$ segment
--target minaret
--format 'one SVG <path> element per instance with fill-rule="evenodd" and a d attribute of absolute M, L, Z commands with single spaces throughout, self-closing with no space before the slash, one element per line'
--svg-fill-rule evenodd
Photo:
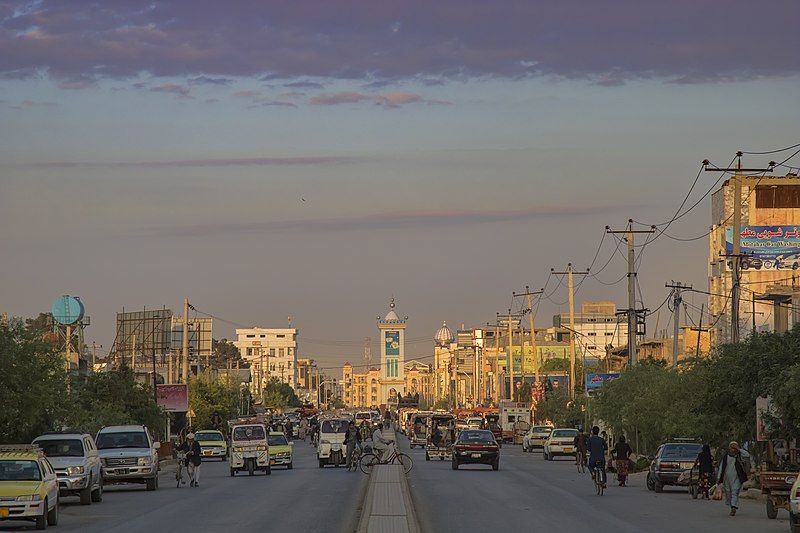
<path fill-rule="evenodd" d="M 405 328 L 408 317 L 400 318 L 395 311 L 395 300 L 392 295 L 388 314 L 382 319 L 378 316 L 378 323 L 381 353 L 381 374 L 380 403 L 387 405 L 397 405 L 397 396 L 405 394 L 404 355 Z"/>

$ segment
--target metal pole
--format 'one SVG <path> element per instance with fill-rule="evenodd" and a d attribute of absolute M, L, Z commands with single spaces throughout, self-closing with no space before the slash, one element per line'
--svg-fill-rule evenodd
<path fill-rule="evenodd" d="M 637 364 L 636 341 L 636 330 L 635 287 L 635 264 L 634 239 L 632 231 L 632 222 L 629 222 L 629 230 L 627 236 L 628 261 L 628 341 L 630 364 L 632 368 Z"/>
<path fill-rule="evenodd" d="M 574 399 L 576 386 L 575 379 L 575 332 L 574 309 L 574 295 L 573 272 L 572 266 L 570 262 L 567 269 L 568 281 L 568 299 L 570 319 L 570 388 L 570 398 Z"/>
<path fill-rule="evenodd" d="M 672 366 L 673 368 L 677 367 L 679 351 L 678 340 L 680 316 L 680 307 L 682 300 L 680 289 L 673 289 L 674 293 L 673 306 L 674 304 L 674 334 Z"/>
<path fill-rule="evenodd" d="M 530 334 L 532 354 L 534 366 L 534 383 L 538 385 L 539 379 L 539 369 L 537 348 L 536 344 L 535 323 L 535 314 L 532 302 L 532 294 L 529 293 L 527 297 L 528 301 L 528 305 L 530 312 L 529 318 L 530 326 Z"/>
<path fill-rule="evenodd" d="M 189 320 L 189 301 L 187 297 L 184 301 L 182 343 L 183 383 L 188 384 L 189 380 L 189 328 L 188 324 Z"/>
<path fill-rule="evenodd" d="M 511 310 L 510 308 L 508 311 L 508 344 L 507 342 L 508 350 L 507 359 L 510 378 L 509 387 L 509 399 L 514 402 L 514 394 L 515 390 L 514 381 L 513 346 L 513 336 Z"/>
<path fill-rule="evenodd" d="M 704 303 L 702 302 L 701 307 L 700 317 L 698 325 L 698 334 L 696 346 L 696 357 L 700 357 L 700 347 L 701 337 L 703 329 L 702 328 L 702 324 L 704 308 Z"/>
<path fill-rule="evenodd" d="M 733 280 L 731 296 L 731 342 L 736 344 L 739 340 L 739 309 L 740 265 L 741 241 L 741 219 L 742 187 L 741 152 L 738 152 L 738 157 L 737 168 L 733 178 L 734 183 L 733 224 L 732 230 Z"/>

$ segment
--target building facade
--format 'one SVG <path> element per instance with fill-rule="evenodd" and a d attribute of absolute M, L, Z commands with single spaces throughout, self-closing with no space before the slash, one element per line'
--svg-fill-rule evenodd
<path fill-rule="evenodd" d="M 606 301 L 587 301 L 582 303 L 580 313 L 576 313 L 574 318 L 576 354 L 585 355 L 586 359 L 594 363 L 605 358 L 607 351 L 623 346 L 627 346 L 627 325 L 623 316 L 620 320 L 616 315 L 617 310 L 614 302 Z M 568 312 L 553 316 L 553 323 L 556 328 L 566 329 L 570 327 L 570 317 Z M 569 331 L 562 334 L 562 341 L 570 335 Z"/>
<path fill-rule="evenodd" d="M 253 377 L 253 384 L 254 392 L 262 389 L 270 379 L 275 378 L 279 381 L 290 385 L 293 389 L 297 390 L 297 328 L 263 328 L 262 327 L 236 329 L 237 339 L 233 344 L 239 349 L 241 357 L 249 363 Z"/>
<path fill-rule="evenodd" d="M 407 324 L 407 317 L 401 319 L 395 311 L 395 302 L 393 297 L 390 303 L 390 310 L 384 318 L 377 321 L 379 332 L 381 359 L 380 394 L 378 400 L 379 404 L 396 405 L 400 394 L 405 395 L 405 332 Z"/>

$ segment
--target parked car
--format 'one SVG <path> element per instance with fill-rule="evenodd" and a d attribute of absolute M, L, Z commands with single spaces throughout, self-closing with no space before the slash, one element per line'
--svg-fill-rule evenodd
<path fill-rule="evenodd" d="M 791 489 L 789 498 L 790 502 L 790 517 L 789 521 L 790 529 L 790 533 L 800 533 L 800 476 L 798 476 Z"/>
<path fill-rule="evenodd" d="M 149 492 L 158 489 L 158 474 L 159 470 L 158 457 L 159 442 L 155 441 L 147 427 L 143 425 L 104 426 L 97 434 L 95 441 L 103 466 L 103 477 L 104 483 L 121 484 L 125 483 L 144 484 Z"/>
<path fill-rule="evenodd" d="M 647 489 L 661 493 L 665 485 L 677 485 L 681 472 L 692 468 L 697 457 L 702 448 L 702 444 L 689 440 L 683 441 L 675 439 L 676 441 L 665 443 L 660 446 L 650 465 L 646 480 Z"/>
<path fill-rule="evenodd" d="M 494 471 L 499 470 L 500 447 L 492 432 L 487 430 L 472 430 L 468 429 L 460 432 L 453 446 L 452 461 L 452 469 L 456 471 L 461 464 L 480 464 L 491 465 Z"/>
<path fill-rule="evenodd" d="M 13 520 L 27 520 L 34 521 L 37 529 L 44 530 L 48 525 L 55 526 L 58 522 L 59 488 L 56 473 L 49 461 L 38 446 L 30 445 L 2 445 L 0 449 L 0 508 L 0 521 Z"/>
<path fill-rule="evenodd" d="M 268 438 L 270 461 L 270 466 L 286 466 L 290 471 L 293 467 L 293 463 L 292 444 L 287 439 L 285 435 L 279 432 L 270 432 Z"/>
<path fill-rule="evenodd" d="M 522 447 L 523 452 L 533 451 L 534 448 L 543 448 L 545 442 L 550 435 L 554 428 L 555 427 L 549 425 L 543 426 L 532 426 L 528 431 L 523 438 Z"/>
<path fill-rule="evenodd" d="M 227 444 L 224 436 L 220 431 L 212 430 L 202 430 L 195 433 L 195 439 L 201 447 L 202 458 L 218 458 L 224 462 L 227 455 Z"/>
<path fill-rule="evenodd" d="M 91 436 L 87 434 L 75 433 L 48 433 L 34 439 L 33 444 L 39 446 L 55 470 L 58 481 L 60 497 L 79 495 L 81 505 L 89 505 L 93 502 L 101 502 L 103 494 L 103 475 L 101 461 L 97 448 Z"/>
<path fill-rule="evenodd" d="M 578 433 L 578 429 L 568 428 L 561 428 L 557 429 L 553 429 L 543 446 L 543 459 L 552 461 L 555 456 L 574 456 L 575 452 L 574 445 L 574 440 Z"/>

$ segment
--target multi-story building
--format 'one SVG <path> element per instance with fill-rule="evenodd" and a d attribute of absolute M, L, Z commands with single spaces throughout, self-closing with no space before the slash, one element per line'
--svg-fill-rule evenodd
<path fill-rule="evenodd" d="M 240 351 L 241 357 L 251 365 L 254 387 L 256 391 L 263 387 L 270 379 L 275 378 L 281 382 L 290 385 L 293 389 L 297 389 L 297 328 L 263 328 L 255 327 L 236 330 L 237 338 L 234 344 Z"/>
<path fill-rule="evenodd" d="M 712 317 L 704 319 L 704 324 L 713 321 L 712 345 L 731 341 L 731 318 L 735 240 L 739 241 L 741 256 L 738 260 L 740 276 L 739 321 L 740 339 L 755 326 L 759 330 L 759 315 L 774 317 L 776 330 L 784 330 L 800 320 L 800 278 L 795 274 L 800 265 L 800 177 L 794 174 L 778 177 L 759 175 L 754 177 L 739 174 L 729 178 L 712 196 L 712 226 L 709 235 L 709 310 Z M 737 229 L 733 227 L 735 208 L 739 205 L 741 220 Z M 740 197 L 736 200 L 737 180 L 741 186 Z M 795 310 L 790 320 L 788 311 L 790 307 Z"/>
<path fill-rule="evenodd" d="M 430 406 L 434 403 L 433 392 L 433 375 L 431 365 L 425 364 L 415 360 L 412 360 L 405 363 L 405 375 L 406 385 L 405 387 L 407 395 L 419 395 L 420 405 Z"/>
<path fill-rule="evenodd" d="M 313 402 L 315 398 L 318 385 L 318 373 L 316 361 L 313 359 L 297 359 L 297 384 L 294 390 L 302 402 Z"/>
<path fill-rule="evenodd" d="M 624 316 L 621 320 L 616 316 L 616 305 L 609 301 L 587 301 L 582 303 L 580 313 L 576 313 L 574 317 L 575 341 L 576 354 L 594 363 L 605 358 L 608 350 L 627 345 L 627 327 Z M 556 328 L 567 330 L 560 334 L 560 341 L 566 340 L 573 333 L 568 330 L 570 323 L 570 317 L 568 312 L 553 316 L 553 323 Z"/>

